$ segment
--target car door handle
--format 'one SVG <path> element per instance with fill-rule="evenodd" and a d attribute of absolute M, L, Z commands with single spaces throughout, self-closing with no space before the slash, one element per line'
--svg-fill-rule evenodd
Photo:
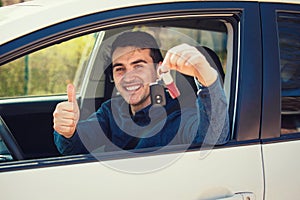
<path fill-rule="evenodd" d="M 216 199 L 218 200 L 255 200 L 255 195 L 253 193 L 249 192 L 239 192 L 241 193 L 236 193 L 233 195 L 229 197 L 221 198 Z"/>

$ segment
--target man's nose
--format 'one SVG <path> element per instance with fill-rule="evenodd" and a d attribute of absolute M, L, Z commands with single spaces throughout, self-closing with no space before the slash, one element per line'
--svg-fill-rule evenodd
<path fill-rule="evenodd" d="M 132 69 L 131 70 L 127 70 L 123 77 L 123 80 L 129 82 L 135 79 L 136 75 L 136 70 Z"/>

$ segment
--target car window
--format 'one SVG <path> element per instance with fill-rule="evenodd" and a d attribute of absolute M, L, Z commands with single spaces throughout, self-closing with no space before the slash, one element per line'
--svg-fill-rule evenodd
<path fill-rule="evenodd" d="M 33 96 L 40 96 L 64 94 L 66 93 L 66 85 L 73 81 L 79 90 L 82 82 L 80 80 L 84 70 L 90 54 L 95 42 L 96 35 L 94 34 L 84 36 L 80 37 L 61 43 L 49 47 L 24 56 L 18 59 L 4 65 L 0 69 L 0 77 L 1 81 L 0 90 L 0 99 L 7 98 Z"/>
<path fill-rule="evenodd" d="M 292 13 L 279 13 L 277 20 L 278 20 L 279 39 L 280 53 L 281 84 L 281 114 L 282 118 L 281 133 L 295 133 L 300 131 L 300 34 L 300 14 Z"/>
<path fill-rule="evenodd" d="M 74 83 L 77 92 L 80 92 L 79 98 L 80 106 L 80 120 L 85 120 L 98 110 L 104 102 L 112 99 L 113 95 L 118 95 L 113 82 L 108 72 L 111 42 L 120 34 L 130 31 L 143 31 L 152 35 L 157 41 L 163 56 L 172 47 L 184 43 L 197 47 L 199 46 L 207 48 L 214 52 L 219 62 L 217 70 L 223 75 L 222 82 L 227 100 L 231 97 L 230 91 L 226 90 L 226 84 L 231 85 L 231 70 L 234 66 L 233 50 L 237 31 L 236 27 L 237 22 L 235 18 L 226 15 L 221 19 L 217 17 L 192 17 L 159 21 L 141 23 L 140 21 L 129 23 L 125 25 L 94 30 L 84 35 L 72 36 L 60 43 L 56 43 L 1 66 L 0 71 L 0 76 L 3 81 L 0 87 L 0 99 L 34 96 L 45 96 L 66 94 L 67 83 Z M 41 105 L 36 102 L 29 102 L 28 105 L 35 106 L 35 112 L 24 109 L 23 103 L 15 104 L 23 110 L 17 109 L 13 112 L 3 112 L 4 118 L 18 141 L 27 158 L 53 157 L 58 155 L 57 148 L 53 134 L 53 112 L 57 103 L 62 100 L 58 98 L 57 102 L 45 101 Z M 187 77 L 172 72 L 173 77 L 182 94 L 182 99 L 189 99 L 182 104 L 195 105 L 197 88 L 193 77 Z M 227 114 L 230 106 L 228 101 L 228 107 L 224 105 L 224 112 L 226 116 L 220 123 L 224 128 L 217 133 L 220 134 L 229 128 Z M 16 120 L 22 118 L 25 114 L 27 119 L 20 121 L 20 126 L 14 126 Z M 33 121 L 38 121 L 38 129 L 30 125 Z M 207 123 L 211 130 L 214 123 Z M 23 134 L 25 126 L 28 134 Z M 139 134 L 138 130 L 131 134 Z M 210 143 L 216 144 L 218 139 Z M 229 113 L 230 121 L 233 114 Z M 184 126 L 180 122 L 179 126 Z M 184 146 L 185 150 L 189 147 Z M 15 107 L 11 104 L 11 108 Z M 104 149 L 100 148 L 100 152 Z"/>

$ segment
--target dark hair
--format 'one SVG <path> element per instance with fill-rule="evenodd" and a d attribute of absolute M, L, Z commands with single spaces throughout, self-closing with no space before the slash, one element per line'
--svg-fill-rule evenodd
<path fill-rule="evenodd" d="M 111 53 L 111 58 L 113 53 L 118 47 L 123 47 L 132 46 L 143 49 L 150 49 L 150 55 L 152 58 L 154 63 L 158 63 L 163 60 L 163 58 L 158 45 L 154 37 L 146 32 L 137 31 L 135 32 L 125 32 L 118 36 L 112 44 Z"/>

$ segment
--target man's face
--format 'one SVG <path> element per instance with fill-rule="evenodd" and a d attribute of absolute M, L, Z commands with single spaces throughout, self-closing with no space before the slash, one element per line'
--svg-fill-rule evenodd
<path fill-rule="evenodd" d="M 157 76 L 153 61 L 150 55 L 150 49 L 139 49 L 135 47 L 118 47 L 113 53 L 112 58 L 113 72 L 113 76 L 115 83 L 117 89 L 125 100 L 131 105 L 132 111 L 136 112 L 137 111 L 147 106 L 151 103 L 150 94 L 150 89 L 149 84 L 153 82 L 157 79 Z"/>

